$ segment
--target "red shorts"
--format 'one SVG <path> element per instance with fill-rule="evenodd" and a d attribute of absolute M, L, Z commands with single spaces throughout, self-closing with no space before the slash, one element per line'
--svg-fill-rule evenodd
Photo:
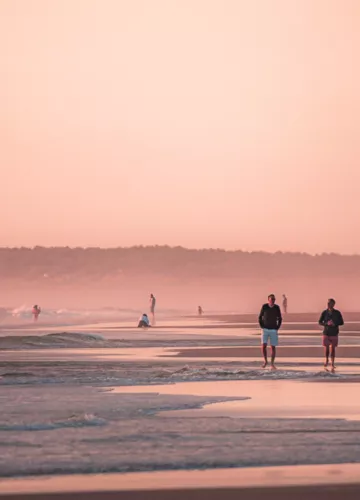
<path fill-rule="evenodd" d="M 338 346 L 338 335 L 334 336 L 331 336 L 323 335 L 323 346 L 326 347 L 330 347 L 330 346 L 334 347 L 334 348 Z"/>

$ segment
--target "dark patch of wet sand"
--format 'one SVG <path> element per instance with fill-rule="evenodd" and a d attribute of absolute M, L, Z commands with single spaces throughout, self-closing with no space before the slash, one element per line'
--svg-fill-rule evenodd
<path fill-rule="evenodd" d="M 174 357 L 189 358 L 193 357 L 200 358 L 225 358 L 229 357 L 250 358 L 259 357 L 260 353 L 260 346 L 258 347 L 226 347 L 207 349 L 208 348 L 186 349 L 174 349 L 172 354 L 163 355 L 160 357 Z M 321 358 L 324 354 L 324 348 L 321 346 L 311 346 L 307 347 L 291 346 L 283 347 L 279 346 L 277 349 L 278 353 L 278 357 L 291 358 Z M 360 362 L 360 346 L 339 346 L 336 352 L 337 359 L 342 358 L 359 358 L 359 364 Z M 320 338 L 318 342 L 322 342 Z"/>
<path fill-rule="evenodd" d="M 358 500 L 360 496 L 360 485 L 344 484 L 333 486 L 321 485 L 299 486 L 276 487 L 238 488 L 229 487 L 217 488 L 188 488 L 161 490 L 148 490 L 136 491 L 128 490 L 104 492 L 81 492 L 38 494 L 26 494 L 14 495 L 10 494 L 0 495 L 1 500 L 186 500 L 220 500 L 237 500 L 241 499 L 248 500 L 262 500 L 265 498 L 272 500 L 302 500 L 306 499 L 311 500 Z"/>
<path fill-rule="evenodd" d="M 203 318 L 207 320 L 218 321 L 228 323 L 258 323 L 258 314 L 215 314 L 213 315 L 204 315 Z M 312 313 L 293 313 L 283 314 L 283 318 L 284 322 L 299 323 L 313 323 L 317 324 L 319 320 L 320 315 L 322 311 Z M 360 312 L 346 312 L 342 311 L 344 317 L 345 323 L 350 322 L 360 322 Z"/>
<path fill-rule="evenodd" d="M 147 331 L 148 334 L 153 334 L 157 332 L 172 329 L 177 330 L 177 334 L 183 330 L 191 330 L 195 332 L 197 330 L 231 330 L 230 336 L 236 334 L 235 330 L 260 330 L 259 323 L 243 323 L 239 324 L 233 323 L 225 324 L 227 323 L 189 325 L 179 323 L 179 325 L 175 327 L 166 325 L 159 325 Z M 288 331 L 287 335 L 321 335 L 321 329 L 317 322 L 307 324 L 301 323 L 297 324 L 287 323 L 283 323 L 281 327 L 281 332 Z M 349 323 L 344 327 L 344 331 L 349 332 L 349 336 L 360 336 L 360 323 Z M 109 331 L 114 332 L 126 330 L 127 332 L 138 332 L 138 328 L 133 328 L 133 331 L 128 327 L 115 326 L 113 327 L 107 327 L 102 329 L 103 333 Z M 296 330 L 296 334 L 292 332 Z"/>
<path fill-rule="evenodd" d="M 178 471 L 126 474 L 106 474 L 83 476 L 68 476 L 57 478 L 8 480 L 0 484 L 0 498 L 4 500 L 173 500 L 219 500 L 237 500 L 241 498 L 247 500 L 261 500 L 266 497 L 275 500 L 302 500 L 306 497 L 310 500 L 357 500 L 360 496 L 359 464 L 354 464 L 283 467 L 275 467 L 235 469 L 225 469 L 198 471 Z"/>

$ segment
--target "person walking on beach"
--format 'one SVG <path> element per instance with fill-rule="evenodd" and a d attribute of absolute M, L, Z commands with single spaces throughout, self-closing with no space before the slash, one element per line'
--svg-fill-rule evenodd
<path fill-rule="evenodd" d="M 288 300 L 285 294 L 283 294 L 283 300 L 282 304 L 283 306 L 283 310 L 284 314 L 287 314 Z"/>
<path fill-rule="evenodd" d="M 150 310 L 152 317 L 152 324 L 155 325 L 155 313 L 156 299 L 155 297 L 151 292 L 150 297 Z"/>
<path fill-rule="evenodd" d="M 198 306 L 198 315 L 201 316 L 203 315 L 203 310 L 201 306 Z"/>
<path fill-rule="evenodd" d="M 35 323 L 37 321 L 39 316 L 41 312 L 41 310 L 40 306 L 36 305 L 34 305 L 32 309 L 32 312 Z"/>
<path fill-rule="evenodd" d="M 321 315 L 319 320 L 319 324 L 324 327 L 323 334 L 323 346 L 325 349 L 325 358 L 324 367 L 326 368 L 329 363 L 329 356 L 331 353 L 331 363 L 332 369 L 335 369 L 335 360 L 336 348 L 338 345 L 339 327 L 344 325 L 343 317 L 340 311 L 335 309 L 335 305 L 336 303 L 334 299 L 330 298 L 327 305 L 327 309 L 323 311 Z"/>
<path fill-rule="evenodd" d="M 278 330 L 280 329 L 282 322 L 282 317 L 280 307 L 275 303 L 276 299 L 274 294 L 270 294 L 268 297 L 268 302 L 262 306 L 259 316 L 259 324 L 262 330 L 262 352 L 264 360 L 262 367 L 264 368 L 268 365 L 267 350 L 268 341 L 270 343 L 272 352 L 271 353 L 271 368 L 275 369 L 276 348 L 278 344 Z"/>

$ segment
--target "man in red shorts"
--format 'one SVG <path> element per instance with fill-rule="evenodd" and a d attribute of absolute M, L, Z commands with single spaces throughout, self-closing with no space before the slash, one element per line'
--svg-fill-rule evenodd
<path fill-rule="evenodd" d="M 339 326 L 344 325 L 343 317 L 340 311 L 335 309 L 335 299 L 328 299 L 328 307 L 321 315 L 319 322 L 324 328 L 323 335 L 323 345 L 325 348 L 325 361 L 324 366 L 327 367 L 329 363 L 329 355 L 331 349 L 331 365 L 334 370 L 335 366 L 335 352 L 338 345 Z"/>

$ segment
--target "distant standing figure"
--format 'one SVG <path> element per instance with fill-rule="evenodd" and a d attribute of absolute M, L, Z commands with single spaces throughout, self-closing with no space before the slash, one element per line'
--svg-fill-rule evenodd
<path fill-rule="evenodd" d="M 285 294 L 283 294 L 283 300 L 282 304 L 283 306 L 283 310 L 284 314 L 287 314 L 288 300 Z"/>
<path fill-rule="evenodd" d="M 138 328 L 149 328 L 151 326 L 149 320 L 149 319 L 146 313 L 144 313 L 140 319 L 138 324 Z"/>
<path fill-rule="evenodd" d="M 272 348 L 271 361 L 271 365 L 272 369 L 276 369 L 275 364 L 276 352 L 276 348 L 278 344 L 278 330 L 280 329 L 282 322 L 282 317 L 280 307 L 275 303 L 276 299 L 274 295 L 270 294 L 268 297 L 268 303 L 262 306 L 259 316 L 259 324 L 263 332 L 262 335 L 262 350 L 264 361 L 262 367 L 264 368 L 268 365 L 267 350 L 267 345 L 270 340 L 271 350 Z"/>
<path fill-rule="evenodd" d="M 155 325 L 155 313 L 156 299 L 154 295 L 152 293 L 150 296 L 150 310 L 152 317 L 152 324 Z"/>
<path fill-rule="evenodd" d="M 39 316 L 41 312 L 41 308 L 37 305 L 34 305 L 32 309 L 32 312 L 35 323 L 37 321 Z"/>
<path fill-rule="evenodd" d="M 338 345 L 339 327 L 344 325 L 343 317 L 340 311 L 335 309 L 336 301 L 332 298 L 328 300 L 328 305 L 327 309 L 323 311 L 319 320 L 319 324 L 324 327 L 323 334 L 323 346 L 325 349 L 325 358 L 324 367 L 326 368 L 329 363 L 329 356 L 331 350 L 331 365 L 334 370 L 335 368 L 335 358 L 336 348 Z"/>
<path fill-rule="evenodd" d="M 201 306 L 198 306 L 198 315 L 201 316 L 202 316 L 203 312 L 203 310 Z"/>

